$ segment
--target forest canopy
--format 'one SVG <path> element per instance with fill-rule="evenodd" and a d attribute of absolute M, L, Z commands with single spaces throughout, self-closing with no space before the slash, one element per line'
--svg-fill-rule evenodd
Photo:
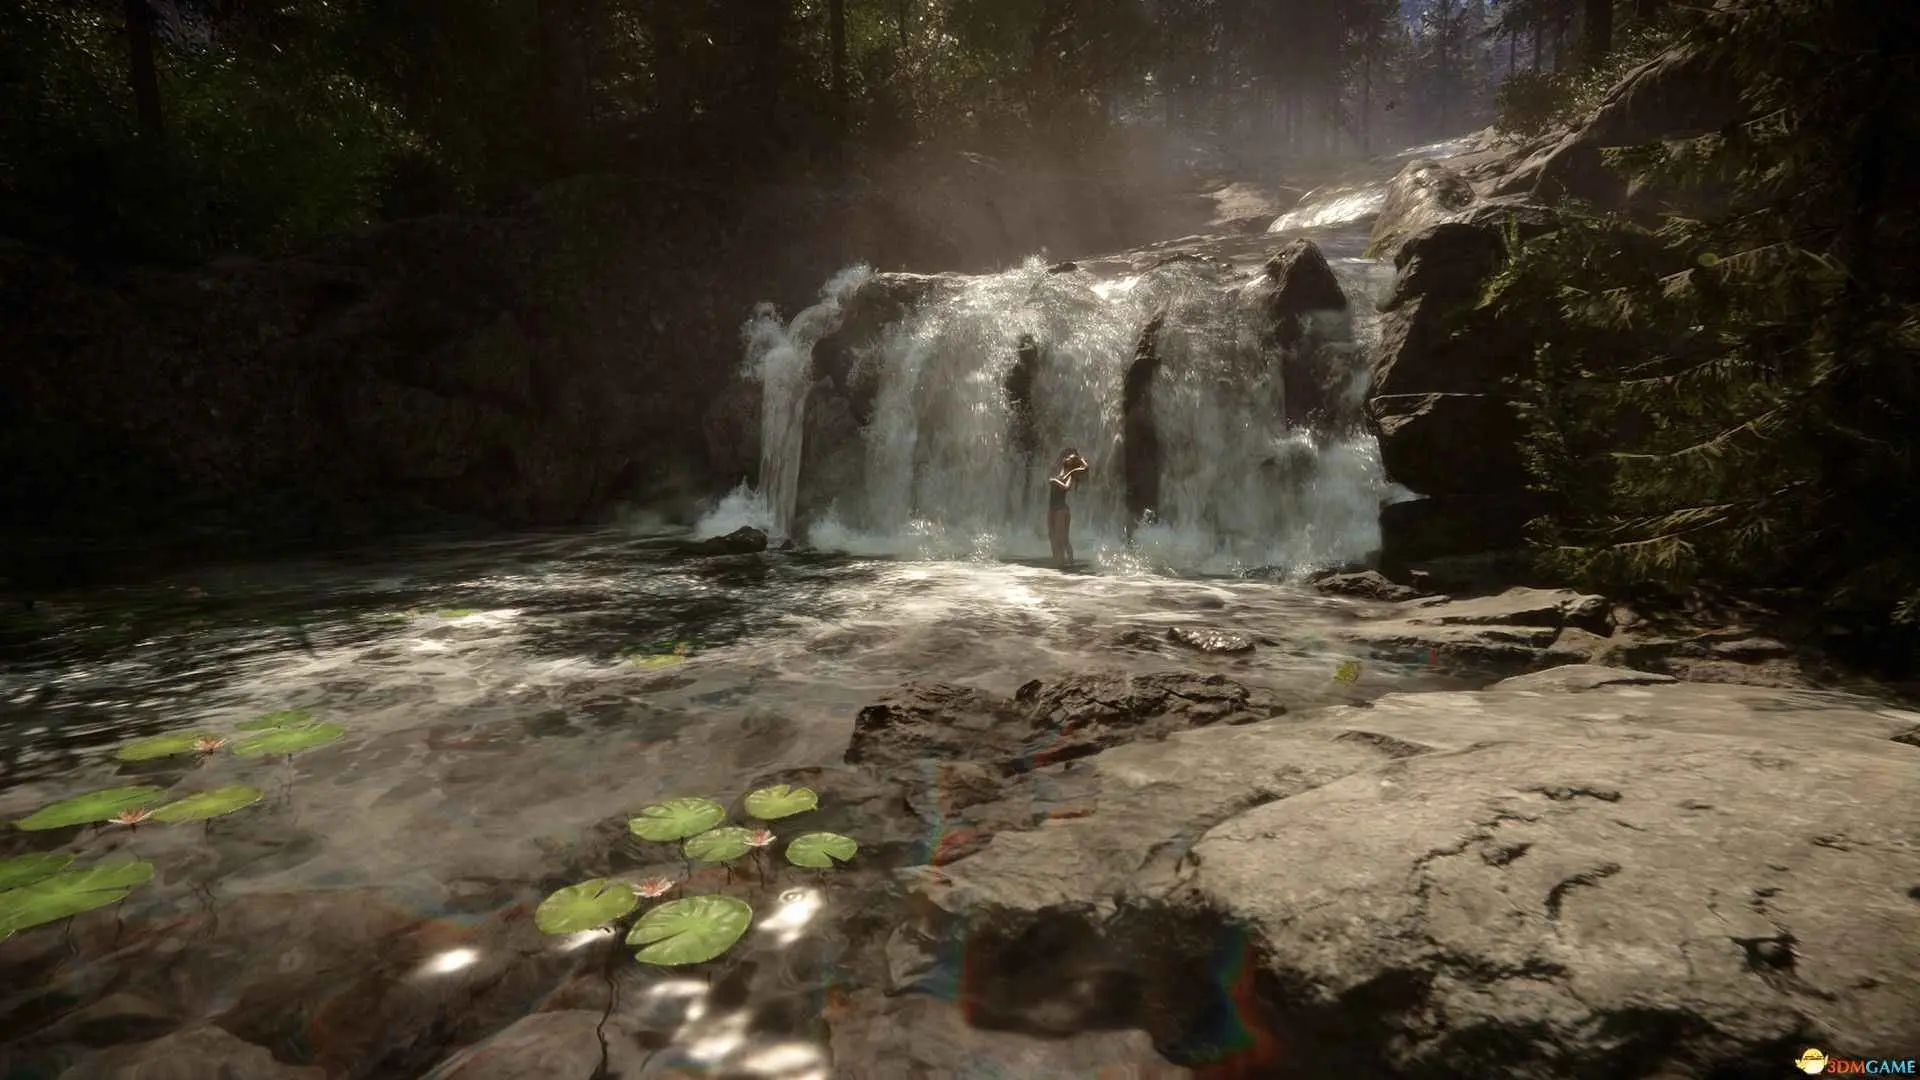
<path fill-rule="evenodd" d="M 1614 34 L 1612 7 L 1587 0 L 933 0 L 578 0 L 22 0 L 0 13 L 0 75 L 9 109 L 0 128 L 0 234 L 108 259 L 192 260 L 227 251 L 271 251 L 391 216 L 496 205 L 564 176 L 593 172 L 665 172 L 723 185 L 823 174 L 911 146 L 934 144 L 1088 170 L 1111 168 L 1119 139 L 1140 132 L 1270 156 L 1358 154 L 1421 135 L 1453 135 L 1485 121 L 1494 85 L 1511 72 L 1581 69 L 1584 27 Z"/>

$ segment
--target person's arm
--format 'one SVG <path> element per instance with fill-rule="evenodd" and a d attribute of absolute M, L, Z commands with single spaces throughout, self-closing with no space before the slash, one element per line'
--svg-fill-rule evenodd
<path fill-rule="evenodd" d="M 1049 478 L 1049 483 L 1065 489 L 1071 488 L 1071 474 L 1064 473 Z"/>

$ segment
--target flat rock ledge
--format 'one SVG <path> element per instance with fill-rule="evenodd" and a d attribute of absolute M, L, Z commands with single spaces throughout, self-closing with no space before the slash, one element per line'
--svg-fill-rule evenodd
<path fill-rule="evenodd" d="M 1920 785 L 1920 715 L 1845 694 L 1682 682 L 1654 673 L 1573 664 L 1536 672 L 1479 691 L 1415 693 L 1242 724 L 1182 730 L 1016 776 L 967 809 L 969 818 L 1013 823 L 955 862 L 896 870 L 916 916 L 887 942 L 888 994 L 955 997 L 975 1026 L 1040 1035 L 1143 1030 L 1158 1056 L 1203 1076 L 1716 1078 L 1781 1074 L 1806 1044 L 1862 1056 L 1897 1053 L 1920 1028 Z"/>
<path fill-rule="evenodd" d="M 1469 596 L 1408 596 L 1412 592 L 1368 591 L 1377 575 L 1357 574 L 1315 583 L 1318 589 L 1379 600 L 1367 617 L 1341 629 L 1338 635 L 1372 655 L 1377 663 L 1419 668 L 1482 681 L 1569 664 L 1618 665 L 1695 682 L 1733 683 L 1808 690 L 1835 681 L 1816 659 L 1753 627 L 1736 623 L 1654 626 L 1629 608 L 1597 595 L 1556 588 L 1512 587 L 1496 594 Z"/>

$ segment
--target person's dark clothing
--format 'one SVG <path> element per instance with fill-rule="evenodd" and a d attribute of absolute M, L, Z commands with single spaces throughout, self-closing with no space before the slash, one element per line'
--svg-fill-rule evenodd
<path fill-rule="evenodd" d="M 1048 484 L 1049 492 L 1049 511 L 1056 511 L 1068 509 L 1067 498 L 1068 491 L 1066 486 L 1049 480 Z"/>

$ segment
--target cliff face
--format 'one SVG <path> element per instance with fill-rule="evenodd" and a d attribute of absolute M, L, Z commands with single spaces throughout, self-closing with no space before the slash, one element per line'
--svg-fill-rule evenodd
<path fill-rule="evenodd" d="M 430 218 L 389 224 L 291 258 L 223 261 L 188 272 L 90 270 L 47 253 L 12 245 L 0 255 L 0 513 L 18 535 L 99 537 L 211 522 L 234 534 L 363 531 L 444 514 L 516 525 L 582 521 L 618 500 L 662 498 L 707 487 L 715 478 L 699 422 L 740 359 L 740 328 L 759 300 L 800 307 L 829 273 L 846 264 L 985 268 L 1041 247 L 1118 244 L 1125 214 L 1116 195 L 1059 177 L 1025 175 L 970 159 L 897 162 L 861 186 L 832 191 L 773 186 L 733 197 L 630 178 L 593 177 L 567 182 L 499 216 Z"/>
<path fill-rule="evenodd" d="M 1700 211 L 1717 193 L 1660 191 L 1631 181 L 1605 165 L 1603 151 L 1716 131 L 1744 116 L 1737 84 L 1730 72 L 1698 49 L 1677 47 L 1634 70 L 1577 126 L 1527 143 L 1508 143 L 1486 132 L 1463 153 L 1445 161 L 1411 161 L 1393 181 L 1370 240 L 1374 251 L 1395 261 L 1397 273 L 1391 297 L 1382 305 L 1381 340 L 1368 405 L 1389 475 L 1426 498 L 1382 508 L 1382 565 L 1392 574 L 1422 568 L 1447 585 L 1467 585 L 1495 567 L 1509 574 L 1525 544 L 1524 527 L 1547 508 L 1528 486 L 1514 397 L 1532 370 L 1535 345 L 1530 327 L 1495 317 L 1477 305 L 1489 280 L 1505 265 L 1509 234 L 1524 239 L 1555 227 L 1568 203 L 1650 218 L 1671 207 Z"/>

